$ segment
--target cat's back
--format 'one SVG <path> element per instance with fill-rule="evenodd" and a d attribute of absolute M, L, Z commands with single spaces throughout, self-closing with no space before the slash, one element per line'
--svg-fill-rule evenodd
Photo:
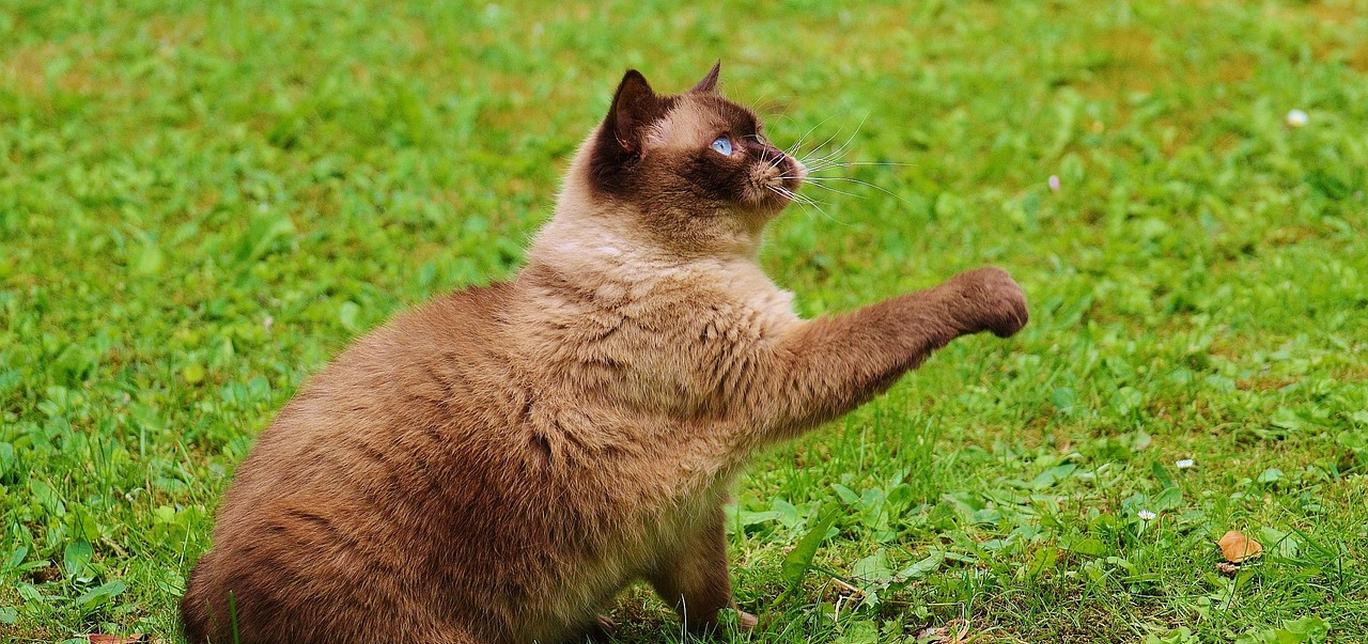
<path fill-rule="evenodd" d="M 514 288 L 508 283 L 500 283 L 450 293 L 402 314 L 352 344 L 323 371 L 309 381 L 260 436 L 251 456 L 240 466 L 226 506 L 262 486 L 277 492 L 301 485 L 330 483 L 328 472 L 336 466 L 346 479 L 357 479 L 357 469 L 393 470 L 406 455 L 417 461 L 425 449 L 437 447 L 480 451 L 483 442 L 497 441 L 499 433 L 489 431 L 500 419 L 496 411 L 510 377 L 511 364 L 506 349 L 504 322 Z"/>
<path fill-rule="evenodd" d="M 456 524 L 476 524 L 498 512 L 510 481 L 496 480 L 511 471 L 528 478 L 509 442 L 517 424 L 518 402 L 505 325 L 515 286 L 501 283 L 451 293 L 403 314 L 356 342 L 306 385 L 260 436 L 250 456 L 240 466 L 217 516 L 213 550 L 202 561 L 190 580 L 184 611 L 190 636 L 223 632 L 208 625 L 210 615 L 226 615 L 226 593 L 236 588 L 238 617 L 263 629 L 308 627 L 297 620 L 283 623 L 273 615 L 298 613 L 317 616 L 322 623 L 345 624 L 365 621 L 328 616 L 329 611 L 361 611 L 371 614 L 403 616 L 402 628 L 425 633 L 422 615 L 445 603 L 437 595 L 429 573 L 448 568 L 437 559 L 452 556 L 450 540 L 440 539 Z M 276 633 L 277 638 L 299 639 L 301 632 Z"/>

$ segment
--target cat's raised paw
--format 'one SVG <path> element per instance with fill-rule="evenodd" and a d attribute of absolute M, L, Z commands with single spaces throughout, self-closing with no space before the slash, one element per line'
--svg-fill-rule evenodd
<path fill-rule="evenodd" d="M 970 333 L 986 330 L 999 337 L 1010 337 L 1024 327 L 1030 318 L 1025 296 L 1020 287 L 1005 270 L 995 267 L 984 267 L 959 274 L 951 281 L 961 300 L 958 305 L 964 307 L 959 313 L 964 317 Z"/>

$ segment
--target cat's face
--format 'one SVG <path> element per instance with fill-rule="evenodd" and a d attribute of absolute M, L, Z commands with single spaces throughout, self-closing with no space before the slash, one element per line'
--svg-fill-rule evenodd
<path fill-rule="evenodd" d="M 639 72 L 629 70 L 619 85 L 610 110 L 595 139 L 589 167 L 591 189 L 602 196 L 638 206 L 641 211 L 671 217 L 708 217 L 729 216 L 766 220 L 788 204 L 807 172 L 803 165 L 767 141 L 757 117 L 751 111 L 716 94 L 717 66 L 689 92 L 678 95 L 657 95 Z"/>

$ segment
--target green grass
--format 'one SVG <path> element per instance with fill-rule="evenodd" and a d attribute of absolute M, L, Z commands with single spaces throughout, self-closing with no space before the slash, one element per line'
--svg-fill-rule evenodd
<path fill-rule="evenodd" d="M 955 343 L 874 403 L 799 442 L 759 456 L 738 489 L 731 547 L 738 601 L 767 620 L 753 641 L 913 641 L 925 627 L 965 628 L 983 641 L 1222 641 L 1327 623 L 1336 642 L 1368 639 L 1368 28 L 1363 2 L 978 3 L 858 4 L 793 0 L 756 9 L 705 10 L 671 2 L 391 7 L 389 3 L 182 3 L 16 0 L 0 7 L 0 641 L 60 640 L 94 632 L 144 632 L 175 641 L 175 608 L 189 565 L 207 546 L 215 503 L 258 432 L 301 383 L 358 334 L 435 294 L 512 275 L 527 237 L 547 217 L 566 158 L 603 112 L 622 70 L 638 65 L 659 88 L 684 89 L 721 57 L 726 93 L 763 111 L 773 140 L 849 141 L 847 159 L 907 164 L 854 167 L 840 194 L 808 188 L 824 212 L 795 208 L 774 225 L 763 264 L 810 315 L 856 307 L 990 262 L 1010 269 L 1032 299 L 1033 324 L 1011 342 L 978 336 Z M 676 637 L 673 617 L 639 588 L 618 604 L 623 640 Z M 1269 553 L 1231 578 L 1217 573 L 1215 539 L 1231 528 L 1261 539 Z M 794 588 L 783 573 L 785 558 L 828 512 L 836 523 Z M 1283 123 L 1293 107 L 1310 113 L 1302 129 Z"/>

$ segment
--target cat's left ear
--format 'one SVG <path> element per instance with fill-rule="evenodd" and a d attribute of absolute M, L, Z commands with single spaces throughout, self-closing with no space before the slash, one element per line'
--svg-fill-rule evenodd
<path fill-rule="evenodd" d="M 627 152 L 640 152 L 643 130 L 654 120 L 660 116 L 661 102 L 642 74 L 633 68 L 627 72 L 618 87 L 611 106 L 607 124 L 619 146 Z"/>
<path fill-rule="evenodd" d="M 718 83 L 720 71 L 720 59 L 714 65 L 706 76 L 695 85 L 690 91 L 693 93 L 715 93 L 717 83 Z"/>

